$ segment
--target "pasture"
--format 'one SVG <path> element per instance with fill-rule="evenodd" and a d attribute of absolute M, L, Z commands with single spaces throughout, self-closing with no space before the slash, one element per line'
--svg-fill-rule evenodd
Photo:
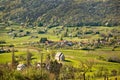
<path fill-rule="evenodd" d="M 65 56 L 65 61 L 62 63 L 67 64 L 71 64 L 75 66 L 75 67 L 79 67 L 81 61 L 83 61 L 83 62 L 87 60 L 92 60 L 94 63 L 94 68 L 96 68 L 96 69 L 100 67 L 104 67 L 103 66 L 109 69 L 110 70 L 114 69 L 118 69 L 120 68 L 120 64 L 119 63 L 109 62 L 108 63 L 108 58 L 111 57 L 115 56 L 120 57 L 120 55 L 119 51 L 113 51 L 105 50 L 101 51 L 99 50 L 91 51 L 87 52 L 89 51 L 79 50 L 65 50 L 61 49 L 63 50 L 52 50 L 55 52 L 62 51 Z M 38 52 L 38 51 L 33 49 L 29 49 L 29 51 L 33 54 L 32 59 L 33 57 L 32 61 L 33 63 L 36 62 L 40 62 L 41 59 L 40 58 L 42 52 L 44 58 L 43 59 L 45 62 L 46 55 L 52 51 L 48 52 L 45 50 Z M 7 63 L 11 61 L 11 53 L 4 53 L 0 54 L 0 63 Z M 15 48 L 19 51 L 17 52 L 15 52 L 15 56 L 22 56 L 26 57 L 26 55 L 28 48 Z"/>
<path fill-rule="evenodd" d="M 85 62 L 86 65 L 86 61 L 92 61 L 94 63 L 92 68 L 90 72 L 88 71 L 89 72 L 85 75 L 92 75 L 99 71 L 99 69 L 103 68 L 108 70 L 109 79 L 110 78 L 114 80 L 114 77 L 109 76 L 111 75 L 111 71 L 113 70 L 117 70 L 119 74 L 120 70 L 120 64 L 118 63 L 112 62 L 108 62 L 108 58 L 112 56 L 118 56 L 120 57 L 119 51 L 112 51 L 114 52 L 107 50 L 100 51 L 102 50 L 91 51 L 87 52 L 89 51 L 79 50 L 65 50 L 61 49 L 63 50 L 51 50 L 55 52 L 62 51 L 65 56 L 65 61 L 61 63 L 63 63 L 65 65 L 72 65 L 76 68 L 80 68 L 81 62 Z M 47 51 L 43 49 L 40 53 L 37 50 L 33 49 L 29 49 L 29 50 L 32 54 L 33 55 L 32 58 L 31 62 L 33 66 L 35 66 L 33 65 L 37 62 L 40 62 L 41 58 L 41 52 L 43 55 L 43 61 L 47 60 L 46 59 L 46 55 L 52 51 L 50 50 L 49 50 L 50 52 Z M 2 64 L 6 63 L 10 63 L 11 61 L 11 53 L 2 53 L 4 54 L 0 54 L 0 63 Z M 25 58 L 26 57 L 27 49 L 29 48 L 15 48 L 19 51 L 17 52 L 15 52 L 15 56 L 17 57 L 22 56 Z M 27 61 L 25 60 L 21 60 L 23 61 L 19 61 L 19 63 L 24 63 Z M 96 80 L 98 79 L 99 80 L 103 80 L 103 78 L 96 78 Z M 16 58 L 17 61 L 20 58 Z"/>
<path fill-rule="evenodd" d="M 116 50 L 114 51 L 112 51 L 113 46 L 104 46 L 101 48 L 100 48 L 93 50 L 89 50 L 71 49 L 63 49 L 65 48 L 54 49 L 48 48 L 47 50 L 44 48 L 40 48 L 41 51 L 39 53 L 38 50 L 34 48 L 29 48 L 31 47 L 31 43 L 38 42 L 39 42 L 40 38 L 45 37 L 52 41 L 60 41 L 60 39 L 62 36 L 64 40 L 73 41 L 91 41 L 95 39 L 102 38 L 101 35 L 102 34 L 107 34 L 111 32 L 113 30 L 120 30 L 119 27 L 98 27 L 91 27 L 93 28 L 86 27 L 74 28 L 72 27 L 68 28 L 66 27 L 64 28 L 61 26 L 48 29 L 46 30 L 48 31 L 43 34 L 44 33 L 39 33 L 37 32 L 42 31 L 46 28 L 43 27 L 27 28 L 21 28 L 20 26 L 14 25 L 13 26 L 4 28 L 0 27 L 1 28 L 0 33 L 0 42 L 1 40 L 6 42 L 6 44 L 0 44 L 0 46 L 9 45 L 14 45 L 17 52 L 15 52 L 15 56 L 19 63 L 26 63 L 25 57 L 26 58 L 27 51 L 28 49 L 33 56 L 31 62 L 33 66 L 36 62 L 40 62 L 41 58 L 41 54 L 43 54 L 43 60 L 45 63 L 47 54 L 51 54 L 52 51 L 56 52 L 55 53 L 59 51 L 63 53 L 65 56 L 65 61 L 61 63 L 63 63 L 65 65 L 72 65 L 76 68 L 80 68 L 81 62 L 86 63 L 86 61 L 92 61 L 93 65 L 92 69 L 86 74 L 89 75 L 94 74 L 98 71 L 103 67 L 108 70 L 109 75 L 110 75 L 112 70 L 117 70 L 118 74 L 120 73 L 120 63 L 114 62 L 110 62 L 109 59 L 112 58 L 118 58 L 119 60 L 120 54 L 120 47 L 116 48 Z M 12 52 L 8 53 L 1 53 L 0 56 L 0 64 L 4 64 L 12 62 L 11 61 Z M 20 37 L 14 37 L 8 34 L 8 32 L 12 30 L 12 29 L 14 30 L 10 33 L 16 34 L 21 33 L 20 30 L 22 30 L 22 32 L 30 32 L 30 34 Z M 31 36 L 36 36 L 39 38 L 31 38 Z M 65 31 L 67 31 L 67 36 L 64 35 Z M 101 34 L 95 34 L 98 30 L 100 33 Z M 76 34 L 81 34 L 81 36 L 76 36 Z M 20 60 L 20 58 L 22 55 L 23 60 Z M 98 79 L 99 80 L 103 80 L 102 78 Z M 113 78 L 115 77 L 111 77 L 111 79 Z M 83 31 L 80 33 L 78 32 Z M 87 33 L 91 32 L 90 33 L 90 34 Z M 91 31 L 92 29 L 92 33 Z M 71 35 L 72 33 L 72 37 Z"/>

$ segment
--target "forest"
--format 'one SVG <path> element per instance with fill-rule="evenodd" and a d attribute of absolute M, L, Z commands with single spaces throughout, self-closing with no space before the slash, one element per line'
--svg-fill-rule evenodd
<path fill-rule="evenodd" d="M 120 25 L 120 5 L 119 6 L 120 1 L 118 0 L 0 0 L 0 21 L 8 22 L 9 21 L 13 21 L 19 23 L 27 23 L 30 25 L 34 25 L 51 27 L 58 26 L 102 26 L 115 26 Z"/>

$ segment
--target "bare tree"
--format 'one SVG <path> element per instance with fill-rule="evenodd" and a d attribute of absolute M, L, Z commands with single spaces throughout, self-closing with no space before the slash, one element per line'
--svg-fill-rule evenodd
<path fill-rule="evenodd" d="M 94 64 L 94 60 L 87 60 L 84 62 L 81 61 L 81 68 L 83 72 L 83 80 L 86 80 L 86 73 L 90 71 L 88 70 L 92 70 L 90 69 L 92 68 Z"/>
<path fill-rule="evenodd" d="M 15 61 L 15 56 L 14 51 L 15 51 L 13 46 L 12 53 L 12 57 L 11 55 L 12 59 L 12 67 L 16 66 L 15 65 L 16 59 Z"/>
<path fill-rule="evenodd" d="M 30 64 L 30 62 L 32 55 L 29 51 L 30 50 L 27 50 L 27 54 L 26 59 L 27 66 L 31 65 Z"/>

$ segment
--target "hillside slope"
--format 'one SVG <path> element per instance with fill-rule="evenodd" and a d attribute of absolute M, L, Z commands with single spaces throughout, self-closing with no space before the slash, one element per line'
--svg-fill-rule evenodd
<path fill-rule="evenodd" d="M 104 25 L 113 26 L 120 25 L 120 5 L 119 6 L 120 2 L 119 0 L 0 0 L 0 20 L 2 21 L 11 20 L 19 23 L 24 22 L 29 22 L 29 24 L 35 23 L 46 26 L 55 26 L 59 25 L 68 26 L 79 26 L 88 25 L 95 26 Z"/>

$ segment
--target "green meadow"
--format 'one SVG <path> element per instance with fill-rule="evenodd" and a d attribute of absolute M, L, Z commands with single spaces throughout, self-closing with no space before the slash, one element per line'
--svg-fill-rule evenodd
<path fill-rule="evenodd" d="M 63 63 L 65 65 L 72 65 L 77 68 L 80 68 L 78 67 L 82 64 L 80 63 L 83 62 L 87 60 L 89 61 L 93 61 L 94 63 L 92 69 L 92 71 L 87 73 L 87 75 L 91 75 L 97 72 L 100 68 L 104 67 L 106 70 L 107 68 L 110 75 L 112 70 L 118 70 L 119 72 L 120 68 L 120 64 L 119 63 L 109 62 L 107 61 L 109 57 L 114 56 L 118 56 L 120 57 L 119 51 L 114 51 L 114 52 L 107 50 L 100 51 L 100 50 L 93 51 L 89 51 L 88 53 L 88 51 L 78 50 L 54 50 L 54 52 L 60 51 L 64 53 L 65 57 L 65 61 L 61 63 Z M 44 50 L 39 53 L 37 50 L 29 49 L 29 51 L 33 54 L 32 58 L 33 58 L 31 62 L 34 66 L 35 62 L 40 62 L 41 58 L 41 53 L 42 53 L 44 58 L 43 60 L 45 61 L 46 56 L 49 52 L 45 50 Z M 1 64 L 10 63 L 11 61 L 11 53 L 3 53 L 5 54 L 0 54 L 0 62 Z M 15 52 L 15 56 L 22 56 L 26 57 L 27 49 L 28 48 L 24 49 L 26 48 L 22 49 L 24 48 L 15 48 L 19 51 L 17 52 Z M 95 80 L 103 80 L 103 78 L 98 78 Z M 21 61 L 18 63 L 24 63 L 27 61 Z M 114 80 L 114 77 L 110 77 L 110 79 Z M 16 60 L 18 59 L 17 57 Z"/>
<path fill-rule="evenodd" d="M 119 51 L 112 51 L 114 52 L 107 50 L 100 51 L 100 50 L 91 51 L 87 52 L 89 51 L 79 50 L 65 50 L 61 49 L 63 50 L 54 50 L 54 52 L 58 52 L 59 51 L 63 52 L 65 56 L 65 59 L 66 61 L 62 63 L 67 64 L 71 64 L 75 66 L 75 67 L 79 67 L 81 61 L 92 60 L 93 60 L 94 64 L 94 68 L 96 68 L 96 69 L 100 67 L 104 67 L 103 66 L 111 70 L 114 69 L 118 69 L 120 68 L 120 64 L 119 63 L 109 62 L 107 61 L 109 57 L 115 56 L 120 57 Z M 42 52 L 44 58 L 44 61 L 46 56 L 49 52 L 45 50 L 44 50 L 40 52 L 37 52 L 39 51 L 33 49 L 29 49 L 29 51 L 33 54 L 32 58 L 33 58 L 32 62 L 34 63 L 35 62 L 40 62 L 41 56 L 40 58 Z M 6 63 L 11 62 L 11 53 L 2 53 L 4 54 L 0 54 L 0 63 Z M 21 48 L 15 48 L 19 51 L 17 52 L 15 52 L 15 56 L 19 56 L 21 55 L 25 57 L 26 57 L 27 49 L 29 48 L 23 48 L 25 49 Z"/>
<path fill-rule="evenodd" d="M 54 49 L 48 48 L 48 50 L 47 50 L 44 48 L 38 48 L 42 51 L 38 52 L 37 48 L 36 50 L 35 48 L 31 49 L 31 45 L 30 44 L 35 42 L 39 42 L 39 40 L 43 37 L 45 37 L 49 39 L 47 40 L 56 41 L 60 41 L 61 37 L 65 40 L 72 41 L 91 41 L 100 38 L 102 38 L 100 34 L 107 34 L 111 32 L 113 30 L 118 30 L 119 32 L 120 28 L 118 27 L 102 27 L 104 26 L 96 27 L 75 27 L 76 28 L 71 27 L 67 28 L 66 26 L 63 30 L 62 27 L 62 26 L 52 28 L 48 28 L 46 33 L 39 33 L 39 31 L 42 31 L 47 28 L 42 27 L 26 28 L 21 28 L 21 26 L 13 25 L 10 27 L 0 27 L 0 41 L 4 41 L 7 43 L 5 44 L 0 44 L 0 46 L 10 45 L 14 45 L 15 50 L 17 50 L 15 53 L 16 60 L 19 60 L 19 56 L 21 56 L 24 58 L 26 58 L 27 50 L 28 50 L 33 54 L 31 62 L 33 65 L 37 62 L 40 62 L 41 58 L 41 54 L 43 54 L 43 61 L 46 61 L 46 58 L 47 54 L 51 54 L 52 50 L 53 51 L 56 53 L 59 51 L 63 53 L 65 56 L 65 61 L 61 63 L 63 63 L 65 65 L 72 65 L 76 68 L 80 68 L 81 62 L 92 61 L 93 63 L 92 71 L 87 73 L 87 75 L 91 75 L 95 73 L 101 68 L 103 67 L 108 70 L 108 71 L 110 75 L 112 70 L 117 70 L 119 74 L 120 70 L 120 63 L 112 62 L 108 62 L 109 58 L 113 57 L 118 58 L 120 57 L 120 47 L 116 48 L 116 50 L 114 51 L 112 51 L 113 46 L 104 46 L 101 48 L 100 48 L 93 50 L 89 50 L 71 49 L 66 49 L 62 48 L 58 49 Z M 0 56 L 0 64 L 7 64 L 11 62 L 12 52 L 8 53 L 1 53 Z M 25 36 L 19 37 L 14 37 L 8 34 L 8 32 L 12 29 L 16 30 L 11 33 L 19 34 L 21 33 L 20 30 L 24 30 L 22 31 L 25 32 L 27 31 L 31 33 Z M 79 29 L 81 31 L 83 31 L 83 33 L 81 37 L 76 37 L 76 34 L 79 33 Z M 64 36 L 64 31 L 68 31 L 67 34 L 67 35 L 72 34 L 72 36 Z M 21 63 L 25 63 L 26 61 L 27 60 L 22 60 L 18 62 Z M 96 78 L 96 80 L 103 80 L 103 78 Z M 98 31 L 101 33 L 99 34 L 95 34 L 96 31 Z M 31 38 L 31 36 L 37 36 L 37 38 Z M 110 76 L 111 80 L 114 80 L 114 77 Z M 83 34 L 87 32 L 90 32 L 90 34 Z M 92 29 L 92 33 L 91 31 Z M 8 48 L 7 46 L 6 48 Z M 12 49 L 11 47 L 10 49 Z"/>

